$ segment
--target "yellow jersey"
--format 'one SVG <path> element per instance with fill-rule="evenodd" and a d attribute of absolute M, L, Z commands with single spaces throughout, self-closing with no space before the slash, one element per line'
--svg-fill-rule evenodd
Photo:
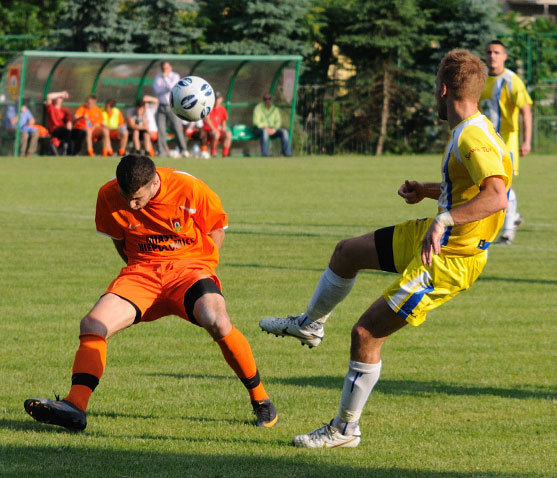
<path fill-rule="evenodd" d="M 480 192 L 480 186 L 485 179 L 492 176 L 498 176 L 502 178 L 508 191 L 512 181 L 512 164 L 510 154 L 503 141 L 487 118 L 478 112 L 464 120 L 451 130 L 451 136 L 448 142 L 442 162 L 442 173 L 441 192 L 438 203 L 438 213 L 449 210 L 470 200 Z M 447 227 L 441 242 L 442 254 L 458 256 L 466 256 L 478 254 L 487 248 L 496 236 L 503 223 L 505 211 L 501 210 L 483 219 L 466 224 Z"/>
<path fill-rule="evenodd" d="M 102 113 L 104 122 L 109 129 L 113 130 L 117 130 L 121 126 L 125 125 L 125 121 L 121 112 L 117 107 L 113 107 L 111 111 L 110 116 L 104 109 Z"/>
<path fill-rule="evenodd" d="M 486 83 L 481 95 L 479 105 L 480 109 L 492 122 L 496 130 L 501 136 L 510 152 L 514 167 L 514 173 L 518 176 L 519 164 L 519 117 L 520 109 L 527 105 L 532 105 L 532 100 L 523 82 L 515 73 L 508 69 L 505 69 L 501 74 L 487 77 Z"/>
<path fill-rule="evenodd" d="M 480 111 L 489 118 L 493 124 L 497 132 L 504 138 L 510 132 L 519 131 L 519 110 L 526 105 L 532 105 L 532 100 L 523 82 L 515 73 L 508 69 L 504 69 L 502 73 L 496 76 L 488 76 L 486 82 L 485 86 L 480 97 Z"/>

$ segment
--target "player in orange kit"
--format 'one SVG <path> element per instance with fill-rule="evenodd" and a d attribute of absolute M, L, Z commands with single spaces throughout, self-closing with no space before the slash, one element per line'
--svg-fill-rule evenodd
<path fill-rule="evenodd" d="M 248 390 L 258 426 L 273 427 L 278 421 L 278 415 L 263 386 L 248 341 L 231 322 L 215 271 L 228 222 L 219 198 L 206 184 L 189 174 L 169 168 L 158 168 L 147 156 L 129 155 L 122 158 L 116 170 L 116 177 L 101 187 L 98 195 L 95 220 L 98 231 L 109 236 L 126 265 L 80 324 L 80 343 L 73 365 L 72 385 L 69 394 L 62 400 L 28 398 L 24 404 L 25 410 L 38 421 L 58 425 L 76 431 L 86 428 L 86 411 L 89 399 L 104 371 L 108 338 L 135 323 L 152 321 L 167 315 L 177 315 L 206 329 L 219 346 L 225 359 Z"/>

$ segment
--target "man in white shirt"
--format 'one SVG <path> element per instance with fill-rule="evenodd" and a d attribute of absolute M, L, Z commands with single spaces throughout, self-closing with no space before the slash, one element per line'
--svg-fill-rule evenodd
<path fill-rule="evenodd" d="M 158 132 L 158 139 L 157 143 L 159 156 L 167 156 L 166 139 L 167 119 L 169 120 L 181 153 L 185 157 L 189 156 L 186 147 L 186 143 L 180 119 L 171 111 L 169 100 L 171 88 L 180 80 L 180 75 L 172 70 L 171 63 L 165 60 L 161 64 L 161 72 L 155 76 L 153 86 L 154 91 L 159 103 L 156 116 L 156 120 Z"/>

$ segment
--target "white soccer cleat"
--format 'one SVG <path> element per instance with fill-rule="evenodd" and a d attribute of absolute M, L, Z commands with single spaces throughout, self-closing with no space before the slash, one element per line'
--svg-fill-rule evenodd
<path fill-rule="evenodd" d="M 291 336 L 296 338 L 301 341 L 302 345 L 306 345 L 310 348 L 319 346 L 322 341 L 324 334 L 323 325 L 319 323 L 310 321 L 305 314 L 294 316 L 289 316 L 285 318 L 273 317 L 261 319 L 259 323 L 260 328 L 265 332 L 279 336 Z"/>
<path fill-rule="evenodd" d="M 201 152 L 201 158 L 204 159 L 210 159 L 211 157 L 211 155 L 209 151 L 206 150 Z"/>
<path fill-rule="evenodd" d="M 296 436 L 293 439 L 293 445 L 298 447 L 315 448 L 325 448 L 348 447 L 357 447 L 360 442 L 361 434 L 359 427 L 357 427 L 353 435 L 343 435 L 334 427 L 329 424 L 323 424 L 325 425 L 309 433 Z"/>

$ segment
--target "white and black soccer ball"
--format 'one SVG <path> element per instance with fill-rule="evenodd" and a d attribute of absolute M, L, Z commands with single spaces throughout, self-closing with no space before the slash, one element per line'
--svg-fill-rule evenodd
<path fill-rule="evenodd" d="M 186 121 L 193 122 L 207 117 L 213 108 L 215 101 L 215 95 L 212 87 L 205 79 L 195 76 L 187 76 L 179 80 L 172 88 L 170 94 L 170 105 L 173 112 L 180 118 Z"/>

